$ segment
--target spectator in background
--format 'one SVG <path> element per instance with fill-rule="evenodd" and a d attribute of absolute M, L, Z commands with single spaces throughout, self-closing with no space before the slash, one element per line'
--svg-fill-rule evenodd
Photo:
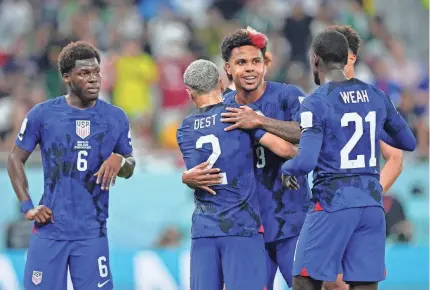
<path fill-rule="evenodd" d="M 157 248 L 176 248 L 180 246 L 181 242 L 182 236 L 178 229 L 174 226 L 170 226 L 163 230 L 158 240 L 156 241 L 155 246 Z"/>
<path fill-rule="evenodd" d="M 113 103 L 123 109 L 129 117 L 132 129 L 144 136 L 148 137 L 151 135 L 152 115 L 154 108 L 151 93 L 151 86 L 157 82 L 158 78 L 158 70 L 155 62 L 150 55 L 142 52 L 142 45 L 138 39 L 130 39 L 122 41 L 122 50 L 120 56 L 117 58 L 114 69 L 115 73 L 114 80 Z"/>
<path fill-rule="evenodd" d="M 283 30 L 285 38 L 288 40 L 291 47 L 291 54 L 290 61 L 298 61 L 303 63 L 307 65 L 306 67 L 308 67 L 307 55 L 309 46 L 309 42 L 311 38 L 311 32 L 310 28 L 312 20 L 310 16 L 306 15 L 303 9 L 302 3 L 299 1 L 293 6 L 291 16 L 286 19 Z"/>
<path fill-rule="evenodd" d="M 384 194 L 383 197 L 384 206 L 386 221 L 386 234 L 387 238 L 396 242 L 403 243 L 409 243 L 412 239 L 412 226 L 410 222 L 407 218 L 404 211 L 403 206 L 399 200 L 393 195 L 388 195 Z"/>
<path fill-rule="evenodd" d="M 32 232 L 33 222 L 29 221 L 21 214 L 19 214 L 18 219 L 12 222 L 7 225 L 6 234 L 6 249 L 27 249 L 29 245 L 30 239 Z M 18 207 L 18 213 L 20 213 L 20 204 Z"/>

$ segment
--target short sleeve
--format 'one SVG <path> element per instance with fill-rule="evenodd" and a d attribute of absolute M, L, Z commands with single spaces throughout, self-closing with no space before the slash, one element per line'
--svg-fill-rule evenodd
<path fill-rule="evenodd" d="M 252 131 L 251 130 L 251 135 L 254 140 L 258 142 L 259 142 L 262 137 L 267 133 L 265 130 L 261 129 L 256 129 Z"/>
<path fill-rule="evenodd" d="M 32 152 L 36 146 L 40 141 L 41 135 L 41 126 L 42 122 L 40 119 L 42 115 L 41 112 L 43 107 L 40 105 L 36 105 L 31 109 L 26 117 L 23 121 L 19 132 L 17 136 L 15 144 L 23 150 L 28 152 Z"/>
<path fill-rule="evenodd" d="M 309 130 L 313 130 L 318 133 L 323 132 L 324 124 L 323 119 L 325 115 L 326 106 L 317 96 L 311 95 L 303 100 L 300 110 L 300 126 L 302 129 L 302 131 Z"/>
<path fill-rule="evenodd" d="M 298 87 L 291 85 L 290 84 L 287 88 L 288 106 L 288 110 L 285 112 L 287 113 L 285 117 L 286 118 L 290 117 L 292 120 L 300 123 L 300 109 L 301 103 L 304 99 L 305 95 Z M 283 119 L 286 120 L 288 119 Z"/>
<path fill-rule="evenodd" d="M 124 111 L 121 110 L 121 112 L 119 118 L 119 124 L 118 129 L 120 130 L 120 134 L 116 145 L 114 149 L 114 152 L 123 156 L 131 154 L 133 150 L 132 145 L 130 128 L 129 121 Z"/>

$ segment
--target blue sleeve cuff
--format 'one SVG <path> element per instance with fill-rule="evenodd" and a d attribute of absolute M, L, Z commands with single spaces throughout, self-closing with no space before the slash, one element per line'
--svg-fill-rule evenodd
<path fill-rule="evenodd" d="M 21 201 L 20 207 L 21 213 L 25 214 L 30 210 L 34 208 L 34 206 L 31 200 L 26 200 L 22 202 Z"/>

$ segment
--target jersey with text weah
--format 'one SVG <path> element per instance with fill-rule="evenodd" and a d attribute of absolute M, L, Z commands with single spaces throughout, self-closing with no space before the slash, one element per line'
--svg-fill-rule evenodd
<path fill-rule="evenodd" d="M 298 177 L 298 182 L 300 186 L 298 191 L 288 190 L 282 185 L 281 174 L 281 168 L 285 160 L 257 143 L 254 143 L 254 150 L 256 157 L 255 167 L 257 179 L 257 188 L 259 199 L 260 208 L 264 229 L 265 242 L 270 242 L 299 235 L 301 228 L 310 205 L 310 191 L 307 176 Z M 267 117 L 284 121 L 293 121 L 300 122 L 300 101 L 306 96 L 297 87 L 290 85 L 268 81 L 264 94 L 255 102 L 250 105 L 256 112 Z M 224 103 L 237 105 L 235 98 L 236 93 L 234 90 L 225 96 Z"/>
<path fill-rule="evenodd" d="M 209 161 L 212 167 L 220 168 L 223 178 L 223 184 L 210 186 L 216 191 L 215 197 L 204 190 L 196 189 L 194 193 L 195 208 L 192 219 L 192 238 L 226 236 L 252 236 L 258 234 L 261 224 L 256 187 L 255 173 L 253 168 L 254 158 L 252 146 L 254 139 L 258 140 L 266 133 L 262 130 L 257 130 L 250 132 L 235 130 L 229 132 L 223 131 L 229 124 L 220 122 L 222 112 L 226 112 L 223 102 L 196 110 L 185 118 L 177 132 L 177 138 L 187 169 L 191 169 L 202 162 Z"/>
<path fill-rule="evenodd" d="M 44 176 L 44 185 L 43 194 L 39 204 L 44 205 L 52 210 L 55 223 L 35 224 L 35 228 L 39 237 L 60 240 L 79 240 L 106 236 L 106 223 L 108 216 L 108 209 L 109 191 L 101 191 L 101 185 L 96 183 L 96 179 L 94 175 L 99 169 L 104 161 L 113 153 L 127 155 L 132 153 L 128 119 L 121 109 L 98 99 L 96 105 L 91 108 L 81 110 L 68 105 L 64 95 L 37 105 L 31 109 L 24 121 L 16 140 L 16 145 L 24 151 L 32 152 L 39 143 L 42 157 Z"/>
<path fill-rule="evenodd" d="M 342 82 L 330 82 L 320 87 L 303 101 L 301 109 L 301 124 L 302 130 L 312 130 L 322 137 L 322 146 L 313 175 L 312 201 L 318 204 L 323 210 L 331 212 L 347 208 L 373 206 L 382 206 L 382 188 L 379 181 L 379 174 L 380 136 L 384 129 L 387 118 L 394 122 L 400 118 L 389 97 L 374 87 L 355 78 Z"/>

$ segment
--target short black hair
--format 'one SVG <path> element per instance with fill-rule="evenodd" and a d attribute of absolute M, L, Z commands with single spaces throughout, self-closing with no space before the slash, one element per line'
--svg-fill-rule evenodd
<path fill-rule="evenodd" d="M 92 45 L 84 41 L 75 41 L 77 42 L 72 42 L 63 48 L 58 58 L 58 69 L 61 75 L 65 73 L 69 73 L 75 66 L 76 60 L 82 60 L 96 58 L 100 65 L 100 55 L 96 48 Z"/>
<path fill-rule="evenodd" d="M 240 29 L 235 32 L 225 37 L 221 45 L 221 52 L 223 60 L 226 62 L 230 59 L 232 52 L 233 49 L 238 47 L 247 46 L 249 45 L 252 46 L 254 45 L 251 40 L 249 36 L 249 33 L 247 29 Z M 260 49 L 264 57 L 267 49 L 267 45 Z"/>
<path fill-rule="evenodd" d="M 361 40 L 359 35 L 351 26 L 347 25 L 338 25 L 330 27 L 328 29 L 336 31 L 340 33 L 345 36 L 348 42 L 349 49 L 351 50 L 354 55 L 357 55 L 360 47 Z"/>
<path fill-rule="evenodd" d="M 316 55 L 320 57 L 325 64 L 337 64 L 337 63 L 345 65 L 347 64 L 348 56 L 348 42 L 345 36 L 337 31 L 331 30 L 327 30 L 322 32 L 315 37 L 312 42 L 312 50 Z"/>

